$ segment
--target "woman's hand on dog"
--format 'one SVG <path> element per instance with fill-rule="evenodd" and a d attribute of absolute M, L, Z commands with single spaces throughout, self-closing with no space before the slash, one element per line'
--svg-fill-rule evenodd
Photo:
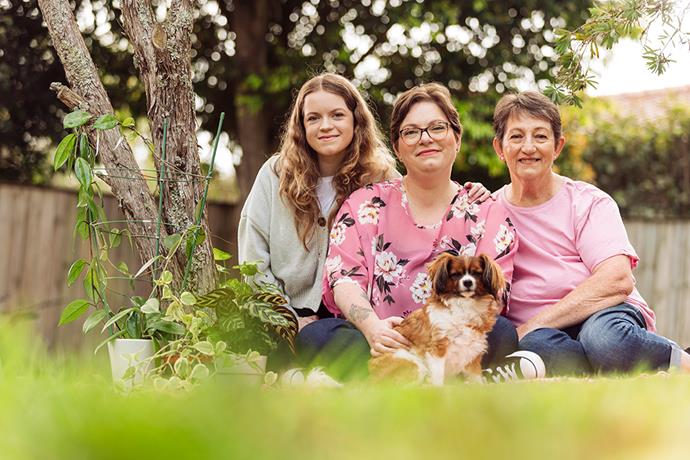
<path fill-rule="evenodd" d="M 393 327 L 401 323 L 403 318 L 395 316 L 381 320 L 377 318 L 367 321 L 366 325 L 362 325 L 362 331 L 370 345 L 371 349 L 371 356 L 376 357 L 386 353 L 390 353 L 401 348 L 407 349 L 412 345 L 410 341 L 397 331 Z"/>

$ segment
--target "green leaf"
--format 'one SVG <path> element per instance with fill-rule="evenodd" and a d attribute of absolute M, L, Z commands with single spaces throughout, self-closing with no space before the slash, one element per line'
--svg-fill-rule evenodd
<path fill-rule="evenodd" d="M 90 227 L 88 223 L 85 218 L 80 218 L 78 210 L 78 218 L 77 223 L 75 229 L 77 233 L 83 240 L 87 240 L 89 237 L 89 233 Z M 83 210 L 83 215 L 86 212 L 84 208 L 80 208 Z"/>
<path fill-rule="evenodd" d="M 129 366 L 125 371 L 121 379 L 124 381 L 131 379 L 135 376 L 136 371 L 136 367 L 134 366 Z"/>
<path fill-rule="evenodd" d="M 101 331 L 102 332 L 103 332 L 109 327 L 129 314 L 136 309 L 133 307 L 131 307 L 120 311 L 108 320 L 104 325 Z"/>
<path fill-rule="evenodd" d="M 135 339 L 140 338 L 139 327 L 138 326 L 139 319 L 137 314 L 131 314 L 127 319 L 125 323 L 125 328 L 127 332 L 127 337 Z"/>
<path fill-rule="evenodd" d="M 141 306 L 141 310 L 144 314 L 159 313 L 160 311 L 160 304 L 158 299 L 156 298 L 150 298 Z"/>
<path fill-rule="evenodd" d="M 127 265 L 125 262 L 121 262 L 117 265 L 116 269 L 121 273 L 125 275 L 130 275 L 130 273 Z"/>
<path fill-rule="evenodd" d="M 217 248 L 213 248 L 213 252 L 214 260 L 217 261 L 222 261 L 230 259 L 232 256 L 228 253 Z"/>
<path fill-rule="evenodd" d="M 168 236 L 164 238 L 163 243 L 164 247 L 168 250 L 170 254 L 174 253 L 177 249 L 182 239 L 181 235 L 176 233 Z"/>
<path fill-rule="evenodd" d="M 199 201 L 196 206 L 195 209 L 194 215 L 195 219 L 195 221 L 200 222 L 201 220 L 201 214 L 203 213 L 203 209 L 201 205 L 202 205 L 202 201 Z"/>
<path fill-rule="evenodd" d="M 107 317 L 107 311 L 102 309 L 101 310 L 97 310 L 88 317 L 84 323 L 82 329 L 84 334 L 88 333 L 94 327 Z"/>
<path fill-rule="evenodd" d="M 193 348 L 205 355 L 211 356 L 215 354 L 215 350 L 213 346 L 210 342 L 206 341 L 200 341 L 191 346 L 193 347 Z"/>
<path fill-rule="evenodd" d="M 190 374 L 188 378 L 195 380 L 203 380 L 209 377 L 210 373 L 208 367 L 203 364 L 199 363 L 200 364 L 195 365 Z"/>
<path fill-rule="evenodd" d="M 160 320 L 155 322 L 150 325 L 151 328 L 159 331 L 168 333 L 176 335 L 184 335 L 186 331 L 184 327 L 180 324 L 169 321 L 164 320 Z"/>
<path fill-rule="evenodd" d="M 89 113 L 81 110 L 77 110 L 72 112 L 65 116 L 63 120 L 63 127 L 66 129 L 75 128 L 83 125 L 88 122 L 91 117 Z"/>
<path fill-rule="evenodd" d="M 99 117 L 96 121 L 93 126 L 95 129 L 104 130 L 111 129 L 120 124 L 116 117 L 112 114 L 104 114 Z"/>
<path fill-rule="evenodd" d="M 142 266 L 137 272 L 134 276 L 134 278 L 136 278 L 144 272 L 155 262 L 156 258 L 157 257 L 154 257 L 150 259 L 144 264 Z"/>
<path fill-rule="evenodd" d="M 91 304 L 88 300 L 82 299 L 77 299 L 68 304 L 63 311 L 60 318 L 58 325 L 61 325 L 69 323 L 79 318 L 82 314 L 86 312 Z"/>
<path fill-rule="evenodd" d="M 116 248 L 120 246 L 121 242 L 121 232 L 117 229 L 112 229 L 110 235 L 109 234 L 110 246 L 112 248 Z"/>
<path fill-rule="evenodd" d="M 184 357 L 180 357 L 175 363 L 174 366 L 174 370 L 177 375 L 182 379 L 186 379 L 189 374 L 189 369 L 190 365 L 188 360 Z"/>
<path fill-rule="evenodd" d="M 88 160 L 90 156 L 90 148 L 87 135 L 83 133 L 79 135 L 79 156 L 84 159 L 88 161 Z"/>
<path fill-rule="evenodd" d="M 55 152 L 54 159 L 54 170 L 56 171 L 62 167 L 68 159 L 70 155 L 73 151 L 75 146 L 77 137 L 75 133 L 71 133 L 62 139 Z"/>
<path fill-rule="evenodd" d="M 257 262 L 246 262 L 242 264 L 234 267 L 239 270 L 242 275 L 250 277 L 255 276 L 258 272 L 258 266 Z"/>
<path fill-rule="evenodd" d="M 141 307 L 145 303 L 147 299 L 141 296 L 134 296 L 130 297 L 130 303 L 135 307 Z"/>
<path fill-rule="evenodd" d="M 206 236 L 204 231 L 199 226 L 195 226 L 190 229 L 192 234 L 186 239 L 186 257 L 190 258 L 197 247 L 205 241 Z"/>
<path fill-rule="evenodd" d="M 180 297 L 180 301 L 186 306 L 191 306 L 195 304 L 196 303 L 196 299 L 192 293 L 186 291 L 182 293 Z"/>
<path fill-rule="evenodd" d="M 160 279 L 161 283 L 166 284 L 170 284 L 173 280 L 173 276 L 171 272 L 167 270 L 165 270 L 161 275 Z"/>
<path fill-rule="evenodd" d="M 104 340 L 100 343 L 97 346 L 94 351 L 95 355 L 99 350 L 101 348 L 109 342 L 125 334 L 126 331 L 124 329 L 119 331 L 118 331 Z"/>
<path fill-rule="evenodd" d="M 173 297 L 172 289 L 168 285 L 164 285 L 166 286 L 163 286 L 162 297 L 162 299 L 172 299 Z"/>
<path fill-rule="evenodd" d="M 83 259 L 78 259 L 73 263 L 69 269 L 67 279 L 67 285 L 70 286 L 76 281 L 83 271 L 87 264 L 87 262 Z"/>
<path fill-rule="evenodd" d="M 221 340 L 217 342 L 215 348 L 215 352 L 217 355 L 221 354 L 225 351 L 227 347 L 227 343 L 226 342 Z"/>
<path fill-rule="evenodd" d="M 258 319 L 262 322 L 276 326 L 288 327 L 290 324 L 286 318 L 268 304 L 264 302 L 251 299 L 246 305 L 247 308 L 250 315 Z"/>
<path fill-rule="evenodd" d="M 195 242 L 197 246 L 201 245 L 205 240 L 206 238 L 206 234 L 204 230 L 200 228 L 199 228 L 196 234 L 196 238 Z"/>
<path fill-rule="evenodd" d="M 277 373 L 276 373 L 272 371 L 268 371 L 264 376 L 264 385 L 267 386 L 271 386 L 276 383 L 278 377 Z"/>
<path fill-rule="evenodd" d="M 131 129 L 135 127 L 135 121 L 132 117 L 128 117 L 124 119 L 122 123 L 122 127 Z"/>
<path fill-rule="evenodd" d="M 82 158 L 77 158 L 74 167 L 74 172 L 82 187 L 87 188 L 91 184 L 92 178 L 91 168 L 86 160 Z"/>

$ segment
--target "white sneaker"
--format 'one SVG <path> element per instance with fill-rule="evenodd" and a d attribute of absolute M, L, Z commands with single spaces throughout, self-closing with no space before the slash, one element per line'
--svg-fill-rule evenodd
<path fill-rule="evenodd" d="M 279 381 L 281 387 L 296 386 L 321 387 L 328 387 L 333 388 L 342 387 L 342 384 L 338 382 L 327 374 L 322 368 L 318 367 L 311 370 L 305 375 L 304 369 L 298 368 L 289 369 L 280 376 Z"/>
<path fill-rule="evenodd" d="M 323 368 L 318 367 L 311 370 L 308 374 L 306 378 L 306 385 L 313 387 L 323 387 L 338 388 L 344 386 L 330 376 L 322 369 Z"/>
<path fill-rule="evenodd" d="M 279 379 L 280 386 L 284 387 L 291 386 L 298 386 L 304 384 L 305 380 L 303 369 L 299 368 L 292 368 L 282 373 Z"/>
<path fill-rule="evenodd" d="M 543 378 L 546 374 L 544 362 L 536 353 L 528 351 L 518 351 L 506 356 L 506 364 L 493 368 L 484 369 L 482 378 L 486 382 L 497 382 Z"/>

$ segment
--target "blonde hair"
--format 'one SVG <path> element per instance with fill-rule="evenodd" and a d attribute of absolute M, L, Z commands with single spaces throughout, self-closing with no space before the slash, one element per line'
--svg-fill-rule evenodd
<path fill-rule="evenodd" d="M 279 176 L 279 188 L 282 199 L 293 209 L 295 226 L 305 247 L 314 232 L 321 213 L 316 192 L 317 184 L 320 177 L 317 155 L 307 142 L 304 120 L 304 103 L 307 95 L 322 90 L 342 97 L 348 108 L 353 114 L 354 128 L 353 138 L 338 170 L 333 178 L 332 184 L 336 192 L 335 204 L 327 220 L 329 229 L 337 211 L 348 196 L 357 189 L 369 183 L 377 182 L 394 177 L 395 160 L 386 147 L 375 119 L 363 97 L 350 81 L 343 77 L 332 73 L 323 73 L 308 80 L 300 89 L 294 101 L 282 138 L 276 172 Z"/>

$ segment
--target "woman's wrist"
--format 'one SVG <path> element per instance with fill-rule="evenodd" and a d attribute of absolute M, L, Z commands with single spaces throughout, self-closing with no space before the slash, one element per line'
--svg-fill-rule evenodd
<path fill-rule="evenodd" d="M 376 326 L 382 321 L 374 314 L 372 314 L 357 324 L 354 325 L 360 330 L 367 340 L 371 343 L 372 332 L 376 329 Z"/>

